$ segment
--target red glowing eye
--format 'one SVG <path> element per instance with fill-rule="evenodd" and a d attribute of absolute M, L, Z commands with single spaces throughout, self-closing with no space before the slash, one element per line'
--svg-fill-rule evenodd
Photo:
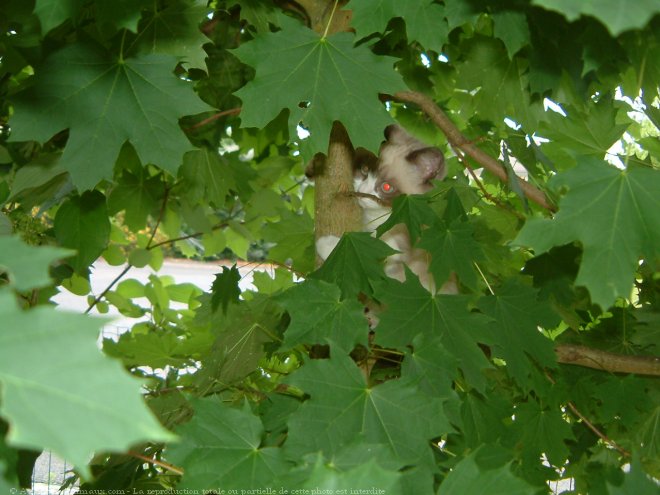
<path fill-rule="evenodd" d="M 385 193 L 389 193 L 393 191 L 394 189 L 394 188 L 390 183 L 386 182 L 384 182 L 381 186 L 381 190 Z"/>

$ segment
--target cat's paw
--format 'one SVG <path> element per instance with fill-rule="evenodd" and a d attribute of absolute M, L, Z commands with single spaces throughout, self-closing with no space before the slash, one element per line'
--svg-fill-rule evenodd
<path fill-rule="evenodd" d="M 337 245 L 339 241 L 339 237 L 332 235 L 327 235 L 319 238 L 316 242 L 316 249 L 318 254 L 321 259 L 326 260 Z"/>

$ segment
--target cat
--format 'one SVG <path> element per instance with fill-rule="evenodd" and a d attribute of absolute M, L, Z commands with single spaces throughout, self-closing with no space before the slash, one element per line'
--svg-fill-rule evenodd
<path fill-rule="evenodd" d="M 378 157 L 363 149 L 357 149 L 355 153 L 354 190 L 358 196 L 358 202 L 362 210 L 362 229 L 375 235 L 377 228 L 390 217 L 393 199 L 402 194 L 424 194 L 433 188 L 432 180 L 442 180 L 446 175 L 446 166 L 443 153 L 438 148 L 429 146 L 408 134 L 403 128 L 397 125 L 390 125 L 385 130 L 385 140 L 380 148 Z M 404 224 L 398 224 L 379 238 L 399 252 L 387 258 L 385 265 L 385 274 L 400 281 L 405 281 L 405 265 L 419 278 L 421 285 L 432 293 L 440 292 L 454 294 L 458 292 L 455 277 L 452 277 L 442 285 L 438 291 L 434 280 L 428 269 L 431 256 L 427 251 L 413 247 L 407 228 Z M 316 245 L 319 256 L 325 261 L 340 239 L 335 236 L 328 235 L 318 239 Z"/>

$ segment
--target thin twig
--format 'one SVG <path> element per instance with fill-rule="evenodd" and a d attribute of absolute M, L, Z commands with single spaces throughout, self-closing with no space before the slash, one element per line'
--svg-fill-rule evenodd
<path fill-rule="evenodd" d="M 84 313 L 87 314 L 94 308 L 119 280 L 121 280 L 132 267 L 129 263 L 116 278 L 111 281 L 109 285 L 90 303 Z M 153 248 L 151 244 L 161 223 L 169 196 L 171 188 L 166 188 L 163 197 L 159 214 L 146 247 L 147 251 Z"/>
<path fill-rule="evenodd" d="M 206 118 L 187 128 L 188 131 L 195 130 L 208 124 L 213 122 L 218 119 L 224 116 L 231 115 L 237 115 L 241 112 L 242 108 L 238 107 L 227 110 L 221 111 L 211 116 Z"/>
<path fill-rule="evenodd" d="M 410 91 L 403 91 L 393 95 L 394 99 L 406 103 L 416 104 L 436 125 L 446 136 L 451 145 L 459 148 L 482 166 L 504 182 L 508 182 L 507 172 L 498 161 L 480 149 L 464 136 L 447 116 L 435 103 L 432 99 L 421 93 Z M 549 211 L 556 212 L 556 207 L 550 202 L 543 192 L 528 182 L 518 177 L 517 179 L 525 196 Z"/>
<path fill-rule="evenodd" d="M 348 191 L 342 194 L 353 197 L 360 197 L 369 199 L 376 202 L 381 205 L 384 206 L 389 206 L 387 202 L 376 196 L 372 194 L 354 191 Z"/>
<path fill-rule="evenodd" d="M 194 233 L 162 241 L 147 247 L 146 249 L 149 250 L 154 249 L 161 246 L 174 243 L 180 241 L 200 237 L 207 232 L 196 232 Z M 229 225 L 226 221 L 216 225 L 211 228 L 211 231 L 219 230 L 220 229 L 225 228 Z"/>
<path fill-rule="evenodd" d="M 109 292 L 112 288 L 132 267 L 129 263 L 122 271 L 118 276 L 113 279 L 107 287 L 92 301 L 87 308 L 84 313 L 87 314 L 100 302 L 107 292 Z"/>
<path fill-rule="evenodd" d="M 602 432 L 578 410 L 572 401 L 568 401 L 567 404 L 569 408 L 586 426 L 604 442 L 619 452 L 626 457 L 630 457 L 630 453 Z M 550 374 L 546 372 L 545 374 L 547 379 L 554 385 L 557 384 Z"/>
<path fill-rule="evenodd" d="M 183 475 L 184 471 L 183 469 L 162 461 L 144 455 L 133 451 L 128 451 L 128 455 L 144 461 L 151 464 L 161 467 L 175 474 L 179 475 Z"/>

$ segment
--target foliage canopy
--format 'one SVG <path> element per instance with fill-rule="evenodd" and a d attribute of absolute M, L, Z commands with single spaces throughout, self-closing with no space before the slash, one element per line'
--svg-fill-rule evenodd
<path fill-rule="evenodd" d="M 576 494 L 656 493 L 660 470 L 660 256 L 660 6 L 657 1 L 475 0 L 298 0 L 157 0 L 4 0 L 0 5 L 0 416 L 0 492 L 29 483 L 33 452 L 49 448 L 73 463 L 84 489 L 191 489 L 233 493 L 250 490 L 321 490 L 336 494 L 375 489 L 387 494 L 547 494 L 550 482 L 569 478 Z M 304 178 L 306 163 L 327 153 L 329 167 L 351 167 L 347 160 L 333 161 L 333 144 L 377 151 L 385 127 L 395 121 L 445 152 L 450 174 L 427 195 L 396 198 L 390 219 L 377 230 L 378 237 L 399 223 L 406 224 L 415 244 L 431 253 L 430 271 L 440 281 L 455 273 L 461 286 L 459 295 L 431 295 L 410 271 L 403 283 L 386 277 L 382 264 L 392 249 L 366 232 L 348 232 L 321 268 L 315 266 L 314 240 L 324 219 L 343 214 L 319 197 L 328 182 Z M 220 269 L 209 292 L 157 275 L 166 255 L 268 263 L 272 271 L 253 273 L 253 288 L 241 291 L 238 267 Z M 97 348 L 95 335 L 105 322 L 90 315 L 111 311 L 137 320 L 131 330 Z M 98 295 L 90 291 L 90 270 L 100 262 L 127 266 L 122 277 Z M 51 297 L 64 289 L 89 299 L 88 315 L 74 315 L 54 309 Z M 371 334 L 363 314 L 364 304 L 379 304 L 378 325 Z M 130 278 L 130 266 L 153 268 L 148 284 Z"/>

